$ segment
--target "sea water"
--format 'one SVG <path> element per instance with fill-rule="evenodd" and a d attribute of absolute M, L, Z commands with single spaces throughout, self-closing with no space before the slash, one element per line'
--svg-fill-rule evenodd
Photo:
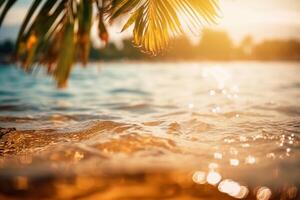
<path fill-rule="evenodd" d="M 300 63 L 277 62 L 175 63 L 121 63 L 93 63 L 84 68 L 75 66 L 66 89 L 57 89 L 53 80 L 42 70 L 36 70 L 29 75 L 14 66 L 0 66 L 0 198 L 55 199 L 220 199 L 299 199 L 300 173 Z"/>

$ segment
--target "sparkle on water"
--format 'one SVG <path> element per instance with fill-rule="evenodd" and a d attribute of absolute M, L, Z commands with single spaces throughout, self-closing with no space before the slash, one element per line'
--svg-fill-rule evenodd
<path fill-rule="evenodd" d="M 91 64 L 85 69 L 76 68 L 71 78 L 69 86 L 66 90 L 57 90 L 51 79 L 43 75 L 42 71 L 26 76 L 22 71 L 12 67 L 0 65 L 0 200 L 8 197 L 34 199 L 167 199 L 255 199 L 259 200 L 278 199 L 299 199 L 299 158 L 300 108 L 299 104 L 300 92 L 300 67 L 298 63 L 261 63 L 234 62 L 230 63 L 129 63 Z"/>

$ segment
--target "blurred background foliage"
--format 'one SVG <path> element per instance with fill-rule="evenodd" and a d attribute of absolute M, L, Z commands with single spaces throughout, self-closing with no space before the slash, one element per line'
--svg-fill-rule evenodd
<path fill-rule="evenodd" d="M 247 36 L 237 44 L 233 42 L 229 34 L 224 31 L 218 31 L 209 29 L 205 29 L 199 37 L 197 42 L 191 40 L 187 37 L 181 37 L 173 40 L 169 48 L 161 55 L 157 56 L 153 56 L 143 53 L 132 45 L 132 40 L 129 38 L 123 40 L 121 46 L 112 42 L 100 48 L 97 48 L 91 45 L 91 50 L 89 56 L 89 61 L 110 61 L 127 60 L 168 61 L 184 60 L 197 61 L 221 61 L 244 60 L 278 61 L 282 60 L 287 61 L 293 61 L 300 60 L 300 41 L 291 39 L 284 40 L 282 39 L 268 39 L 257 42 L 253 41 L 252 36 Z M 12 41 L 7 40 L 0 43 L 0 62 L 5 63 L 12 62 L 12 58 L 14 45 Z"/>

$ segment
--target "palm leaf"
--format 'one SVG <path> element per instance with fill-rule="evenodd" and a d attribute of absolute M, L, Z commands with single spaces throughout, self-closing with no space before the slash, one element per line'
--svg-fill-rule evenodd
<path fill-rule="evenodd" d="M 5 0 L 0 0 L 0 9 L 5 2 Z"/>
<path fill-rule="evenodd" d="M 30 70 L 34 62 L 38 61 L 39 57 L 40 49 L 44 46 L 48 39 L 51 35 L 48 34 L 51 29 L 52 26 L 55 26 L 55 22 L 56 22 L 58 17 L 64 12 L 65 5 L 65 1 L 61 1 L 57 7 L 55 8 L 56 3 L 53 0 L 52 3 L 47 4 L 47 2 L 40 11 L 41 12 L 37 15 L 36 19 L 24 36 L 23 41 L 25 44 L 25 52 L 21 51 L 23 50 L 18 50 L 18 53 L 25 53 L 25 59 L 23 62 L 23 68 L 26 70 Z M 51 13 L 53 7 L 54 8 L 56 9 Z"/>
<path fill-rule="evenodd" d="M 78 39 L 79 51 L 82 63 L 85 65 L 87 64 L 89 54 L 90 46 L 90 33 L 92 25 L 92 0 L 84 0 L 86 1 L 81 1 L 78 5 L 78 27 L 79 25 L 78 32 Z"/>
<path fill-rule="evenodd" d="M 7 0 L 5 5 L 3 9 L 1 14 L 0 15 L 0 28 L 1 26 L 3 21 L 6 15 L 9 10 L 17 0 Z M 0 7 L 2 7 L 2 4 L 6 1 L 1 1 L 0 3 Z"/>
<path fill-rule="evenodd" d="M 110 19 L 113 20 L 119 17 L 122 13 L 131 12 L 131 16 L 123 28 L 122 32 L 134 24 L 133 35 L 133 41 L 137 46 L 142 48 L 146 52 L 153 54 L 157 54 L 167 47 L 171 39 L 183 33 L 185 28 L 188 27 L 191 31 L 198 30 L 206 22 L 214 22 L 218 13 L 217 0 L 118 0 L 114 1 L 114 7 L 110 9 Z"/>
<path fill-rule="evenodd" d="M 33 65 L 37 63 L 48 68 L 48 72 L 53 75 L 59 87 L 64 86 L 69 76 L 73 63 L 78 60 L 83 64 L 87 64 L 90 47 L 90 35 L 94 13 L 93 4 L 96 4 L 98 8 L 98 22 L 99 38 L 107 43 L 109 37 L 105 19 L 112 23 L 116 20 L 122 17 L 130 16 L 122 28 L 122 32 L 133 25 L 133 43 L 145 52 L 155 55 L 164 50 L 169 44 L 172 39 L 184 33 L 186 29 L 197 33 L 202 27 L 204 23 L 209 23 L 214 22 L 218 16 L 219 9 L 217 5 L 219 0 L 34 0 L 22 24 L 18 35 L 16 49 L 17 58 L 25 70 L 31 70 Z M 0 0 L 0 26 L 9 10 L 17 0 Z"/>
<path fill-rule="evenodd" d="M 59 56 L 58 61 L 56 68 L 54 72 L 54 76 L 57 82 L 58 87 L 61 88 L 65 87 L 67 82 L 66 81 L 68 78 L 70 74 L 73 61 L 74 57 L 74 47 L 75 49 L 74 40 L 74 23 L 70 21 L 69 21 L 65 24 L 63 32 L 63 37 L 61 42 L 63 47 L 67 47 L 60 49 L 58 56 Z"/>
<path fill-rule="evenodd" d="M 21 38 L 24 34 L 25 29 L 27 28 L 28 24 L 36 10 L 42 1 L 43 0 L 35 0 L 32 4 L 22 24 L 20 30 L 18 34 L 16 45 L 16 49 L 19 49 L 19 45 L 21 40 Z"/>

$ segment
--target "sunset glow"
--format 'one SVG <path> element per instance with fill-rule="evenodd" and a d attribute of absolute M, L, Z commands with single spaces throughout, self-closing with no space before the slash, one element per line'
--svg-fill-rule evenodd
<path fill-rule="evenodd" d="M 0 0 L 0 199 L 45 199 L 156 200 L 194 200 L 198 199 L 213 200 L 241 199 L 254 200 L 300 200 L 300 103 L 300 0 Z"/>
<path fill-rule="evenodd" d="M 291 37 L 296 38 L 300 38 L 299 31 L 300 33 L 300 15 L 299 11 L 300 7 L 300 1 L 296 0 L 254 0 L 250 1 L 246 0 L 224 0 L 220 2 L 221 17 L 218 21 L 217 27 L 212 23 L 209 28 L 220 29 L 228 31 L 235 41 L 239 41 L 245 36 L 250 34 L 257 40 L 265 38 L 287 38 Z M 9 28 L 20 24 L 26 13 L 26 9 L 28 6 L 28 0 L 21 0 L 16 4 L 18 5 L 15 9 L 8 13 L 8 15 L 4 22 L 5 27 Z M 110 30 L 110 34 L 113 40 L 118 41 L 124 37 L 128 37 L 129 33 L 127 32 L 120 34 L 121 27 L 115 26 Z M 4 30 L 0 30 L 0 38 L 7 37 L 16 36 L 16 33 L 7 34 Z M 96 32 L 91 34 L 96 38 Z"/>

